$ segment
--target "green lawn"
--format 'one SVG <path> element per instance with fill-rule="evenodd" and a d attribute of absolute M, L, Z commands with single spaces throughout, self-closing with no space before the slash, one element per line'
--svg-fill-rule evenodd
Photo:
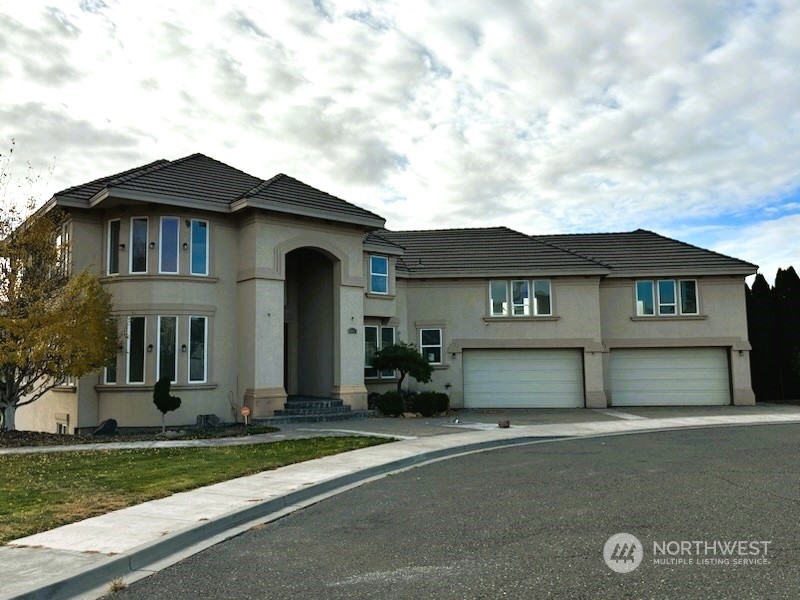
<path fill-rule="evenodd" d="M 146 501 L 229 479 L 320 457 L 388 442 L 384 438 L 362 437 L 325 437 L 228 447 L 118 450 L 96 450 L 0 456 L 0 543 Z"/>

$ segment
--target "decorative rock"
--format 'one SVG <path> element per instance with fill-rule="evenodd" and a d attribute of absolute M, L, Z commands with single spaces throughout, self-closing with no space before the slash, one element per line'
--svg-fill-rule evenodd
<path fill-rule="evenodd" d="M 109 436 L 117 434 L 117 421 L 114 419 L 108 419 L 103 421 L 92 434 L 94 436 Z"/>
<path fill-rule="evenodd" d="M 416 418 L 417 416 L 417 414 L 412 412 L 405 412 L 401 415 L 405 418 Z"/>
<path fill-rule="evenodd" d="M 218 428 L 220 425 L 220 419 L 216 415 L 212 414 L 206 414 L 197 416 L 196 425 L 199 430 L 204 431 Z"/>
<path fill-rule="evenodd" d="M 498 422 L 499 427 L 502 428 L 509 428 L 510 426 L 510 421 L 506 419 L 503 419 Z"/>

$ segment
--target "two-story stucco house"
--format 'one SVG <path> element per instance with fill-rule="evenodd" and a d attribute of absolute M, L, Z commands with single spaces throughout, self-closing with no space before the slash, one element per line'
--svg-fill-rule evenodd
<path fill-rule="evenodd" d="M 49 431 L 87 429 L 110 417 L 123 426 L 151 426 L 161 421 L 151 399 L 154 382 L 167 374 L 184 403 L 168 417 L 175 424 L 193 423 L 196 415 L 214 413 L 222 420 L 233 420 L 233 408 L 247 404 L 256 418 L 273 415 L 292 396 L 340 399 L 355 410 L 366 408 L 368 392 L 388 390 L 396 381 L 394 372 L 378 372 L 368 362 L 375 349 L 400 339 L 414 342 L 435 367 L 432 383 L 411 388 L 446 391 L 453 407 L 595 407 L 636 405 L 752 403 L 743 280 L 756 266 L 644 231 L 614 234 L 530 236 L 505 228 L 388 232 L 382 217 L 281 174 L 264 181 L 200 154 L 173 161 L 163 160 L 59 192 L 45 206 L 61 206 L 69 215 L 63 234 L 71 241 L 71 268 L 99 271 L 112 294 L 123 341 L 116 356 L 103 371 L 58 388 L 17 413 L 18 427 Z"/>

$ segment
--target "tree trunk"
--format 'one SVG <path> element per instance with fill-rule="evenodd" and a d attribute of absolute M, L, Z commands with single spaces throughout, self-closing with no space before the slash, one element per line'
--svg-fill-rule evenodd
<path fill-rule="evenodd" d="M 165 433 L 165 414 L 167 413 L 162 413 L 162 433 Z"/>
<path fill-rule="evenodd" d="M 397 393 L 402 394 L 402 390 L 401 387 L 404 379 L 406 375 L 406 373 L 402 371 L 400 371 L 401 376 L 398 380 L 397 385 Z"/>
<path fill-rule="evenodd" d="M 2 428 L 9 431 L 12 431 L 16 429 L 15 422 L 15 418 L 16 406 L 6 405 L 3 410 L 3 419 Z"/>

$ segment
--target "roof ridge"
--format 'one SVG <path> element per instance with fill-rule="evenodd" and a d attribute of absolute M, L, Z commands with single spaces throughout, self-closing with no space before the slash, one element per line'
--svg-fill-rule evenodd
<path fill-rule="evenodd" d="M 116 178 L 125 176 L 134 172 L 147 169 L 160 164 L 168 164 L 171 162 L 163 158 L 158 160 L 111 175 L 104 176 L 96 179 L 66 188 L 54 194 L 56 196 L 66 194 L 72 191 L 105 181 L 112 181 Z"/>
<path fill-rule="evenodd" d="M 264 180 L 260 180 L 258 184 L 249 190 L 240 195 L 237 199 L 241 199 L 249 197 L 254 195 L 265 189 L 280 178 L 287 176 L 282 173 L 279 173 L 268 179 Z"/>
<path fill-rule="evenodd" d="M 612 266 L 592 256 L 583 254 L 568 248 L 563 247 L 545 240 L 537 239 L 533 236 L 529 236 L 533 239 L 538 242 L 551 247 L 568 253 L 575 256 L 595 263 L 611 270 Z"/>

